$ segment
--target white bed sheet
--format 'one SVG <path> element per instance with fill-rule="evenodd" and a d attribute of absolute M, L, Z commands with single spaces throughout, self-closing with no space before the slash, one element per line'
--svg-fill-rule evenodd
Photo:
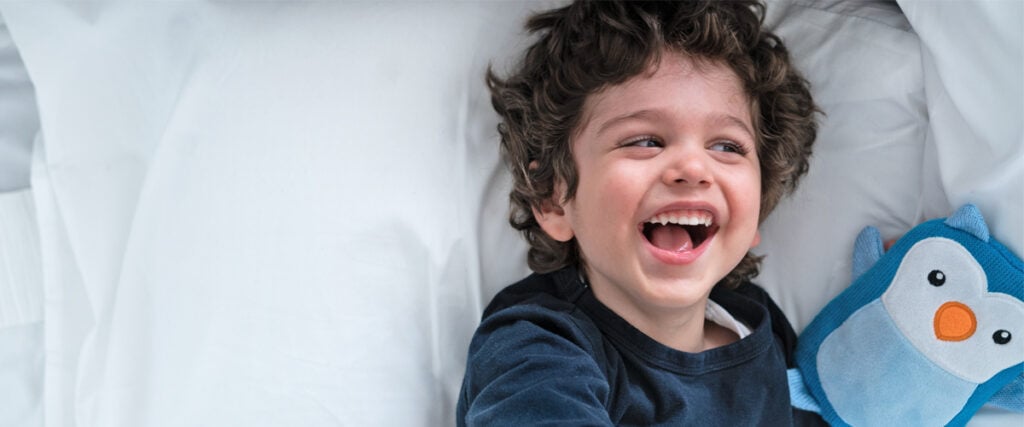
<path fill-rule="evenodd" d="M 28 121 L 18 122 L 9 147 L 35 146 L 31 180 L 39 234 L 45 323 L 7 335 L 44 343 L 15 357 L 26 373 L 45 362 L 43 412 L 29 400 L 25 411 L 48 426 L 221 425 L 450 425 L 468 341 L 483 306 L 500 287 L 525 274 L 525 246 L 506 224 L 508 181 L 498 165 L 494 116 L 483 85 L 482 70 L 492 60 L 499 69 L 528 42 L 519 30 L 523 17 L 552 3 L 270 3 L 146 3 L 4 2 L 0 8 L 35 85 L 41 137 Z M 970 46 L 936 37 L 951 14 L 964 27 L 987 28 L 999 55 L 974 50 L 984 67 L 1020 65 L 1019 4 L 1006 2 L 980 8 L 942 3 L 901 4 L 909 20 L 891 3 L 780 1 L 770 2 L 768 20 L 785 38 L 827 113 L 811 171 L 800 191 L 766 222 L 761 250 L 770 254 L 760 279 L 799 328 L 847 283 L 853 235 L 864 225 L 875 225 L 893 237 L 924 217 L 946 215 L 952 203 L 975 201 L 992 220 L 994 234 L 1020 253 L 1021 185 L 1020 130 L 981 113 L 990 108 L 1019 113 L 1021 97 L 962 90 L 964 82 L 988 69 L 960 65 L 954 75 L 943 70 Z M 979 157 L 952 135 L 979 126 L 997 128 L 974 134 L 992 154 Z M 977 417 L 983 425 L 1020 425 L 1021 415 L 993 412 Z M 1010 73 L 998 72 L 992 86 L 1021 89 Z M 954 118 L 939 124 L 933 110 Z M 23 92 L 24 75 L 10 74 Z M 946 122 L 964 126 L 947 132 Z"/>
<path fill-rule="evenodd" d="M 0 408 L 0 426 L 24 426 L 29 427 L 42 425 L 43 409 L 42 377 L 43 373 L 43 308 L 42 269 L 39 263 L 39 242 L 31 191 L 27 190 L 0 192 L 0 394 L 4 401 Z"/>
<path fill-rule="evenodd" d="M 25 68 L 3 19 L 0 14 L 0 93 L 4 94 L 0 98 L 0 192 L 15 192 L 29 187 L 29 169 L 31 153 L 32 137 L 39 128 L 38 117 L 33 88 L 26 72 Z"/>

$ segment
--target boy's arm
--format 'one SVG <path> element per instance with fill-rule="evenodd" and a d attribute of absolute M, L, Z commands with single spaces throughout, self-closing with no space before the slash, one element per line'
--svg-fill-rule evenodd
<path fill-rule="evenodd" d="M 458 425 L 532 425 L 537 424 L 560 425 L 612 425 L 605 405 L 609 392 L 608 381 L 592 355 L 585 350 L 588 341 L 567 317 L 545 316 L 523 319 L 522 314 L 502 317 L 502 313 L 486 320 L 477 332 L 471 345 L 458 411 Z"/>

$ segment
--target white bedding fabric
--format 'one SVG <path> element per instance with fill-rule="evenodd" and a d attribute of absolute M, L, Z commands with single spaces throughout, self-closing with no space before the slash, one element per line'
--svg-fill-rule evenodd
<path fill-rule="evenodd" d="M 851 253 L 856 235 L 867 225 L 877 226 L 886 237 L 897 237 L 925 217 L 945 215 L 948 205 L 926 212 L 921 194 L 940 191 L 938 180 L 924 176 L 924 149 L 928 118 L 920 64 L 919 41 L 894 3 L 861 3 L 862 7 L 849 9 L 847 2 L 779 2 L 769 9 L 768 23 L 784 38 L 796 63 L 810 81 L 815 100 L 824 111 L 808 174 L 792 197 L 784 199 L 762 227 L 762 245 L 753 251 L 767 256 L 758 281 L 770 291 L 798 330 L 810 322 L 823 306 L 851 283 Z"/>
<path fill-rule="evenodd" d="M 490 61 L 500 70 L 529 42 L 519 30 L 525 15 L 553 3 L 148 2 L 144 3 L 0 2 L 0 11 L 28 72 L 24 73 L 0 30 L 0 101 L 0 111 L 39 112 L 37 121 L 0 118 L 0 154 L 8 150 L 20 169 L 0 177 L 0 191 L 24 188 L 30 152 L 32 192 L 11 193 L 1 210 L 35 213 L 40 279 L 0 278 L 0 320 L 16 298 L 6 288 L 35 289 L 40 314 L 26 322 L 0 325 L 0 348 L 23 349 L 0 354 L 0 394 L 22 393 L 12 417 L 18 425 L 75 426 L 282 425 L 451 425 L 468 340 L 484 305 L 499 288 L 526 274 L 524 242 L 507 226 L 507 179 L 498 163 L 496 123 L 481 76 Z M 826 113 L 810 172 L 799 191 L 764 223 L 761 251 L 768 255 L 760 280 L 799 328 L 848 283 L 852 240 L 861 227 L 872 224 L 893 238 L 923 218 L 947 215 L 953 205 L 975 201 L 990 220 L 994 235 L 1019 254 L 1024 246 L 1022 188 L 1021 80 L 1022 3 L 901 3 L 906 18 L 893 3 L 771 1 L 768 21 L 783 36 Z M 979 425 L 1020 425 L 1021 415 L 987 411 L 975 420 Z M 972 39 L 950 37 L 950 21 Z"/>
<path fill-rule="evenodd" d="M 39 261 L 39 242 L 31 192 L 26 190 L 0 193 L 0 394 L 4 401 L 0 408 L 0 426 L 36 426 L 42 424 L 43 410 L 42 376 L 43 372 L 43 310 L 42 271 Z"/>
<path fill-rule="evenodd" d="M 0 133 L 0 192 L 12 192 L 29 187 L 29 172 L 32 138 L 39 128 L 38 117 L 33 88 L 17 50 L 1 16 L 0 19 L 0 95 Z"/>
<path fill-rule="evenodd" d="M 928 2 L 900 0 L 899 4 L 922 41 L 921 56 L 930 123 L 927 146 L 936 152 L 942 187 L 953 206 L 970 202 L 978 205 L 998 238 L 1019 256 L 1024 255 L 1024 2 L 1012 0 L 984 1 L 952 1 L 934 5 Z"/>

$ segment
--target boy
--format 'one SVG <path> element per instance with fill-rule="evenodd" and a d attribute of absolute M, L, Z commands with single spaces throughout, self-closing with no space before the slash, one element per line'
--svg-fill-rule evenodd
<path fill-rule="evenodd" d="M 796 338 L 784 316 L 764 291 L 747 282 L 757 271 L 759 260 L 747 252 L 759 242 L 757 227 L 785 193 L 792 191 L 806 166 L 816 131 L 814 106 L 805 80 L 794 70 L 779 39 L 759 28 L 764 6 L 750 2 L 579 2 L 531 17 L 526 27 L 541 38 L 527 50 L 519 69 L 506 79 L 487 73 L 494 106 L 504 121 L 499 125 L 503 158 L 514 177 L 511 222 L 531 244 L 528 259 L 534 274 L 500 292 L 489 305 L 472 341 L 456 418 L 460 425 L 552 424 L 557 425 L 709 425 L 793 424 L 785 370 Z"/>

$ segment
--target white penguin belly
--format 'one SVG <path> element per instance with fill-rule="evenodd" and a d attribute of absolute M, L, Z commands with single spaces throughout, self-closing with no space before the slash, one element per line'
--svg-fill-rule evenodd
<path fill-rule="evenodd" d="M 920 354 L 900 332 L 886 311 L 880 299 L 866 305 L 852 315 L 838 328 L 823 340 L 817 355 L 817 368 L 821 385 L 828 399 L 828 403 L 843 420 L 854 426 L 916 425 L 946 425 L 961 409 L 978 385 L 953 376 Z"/>

